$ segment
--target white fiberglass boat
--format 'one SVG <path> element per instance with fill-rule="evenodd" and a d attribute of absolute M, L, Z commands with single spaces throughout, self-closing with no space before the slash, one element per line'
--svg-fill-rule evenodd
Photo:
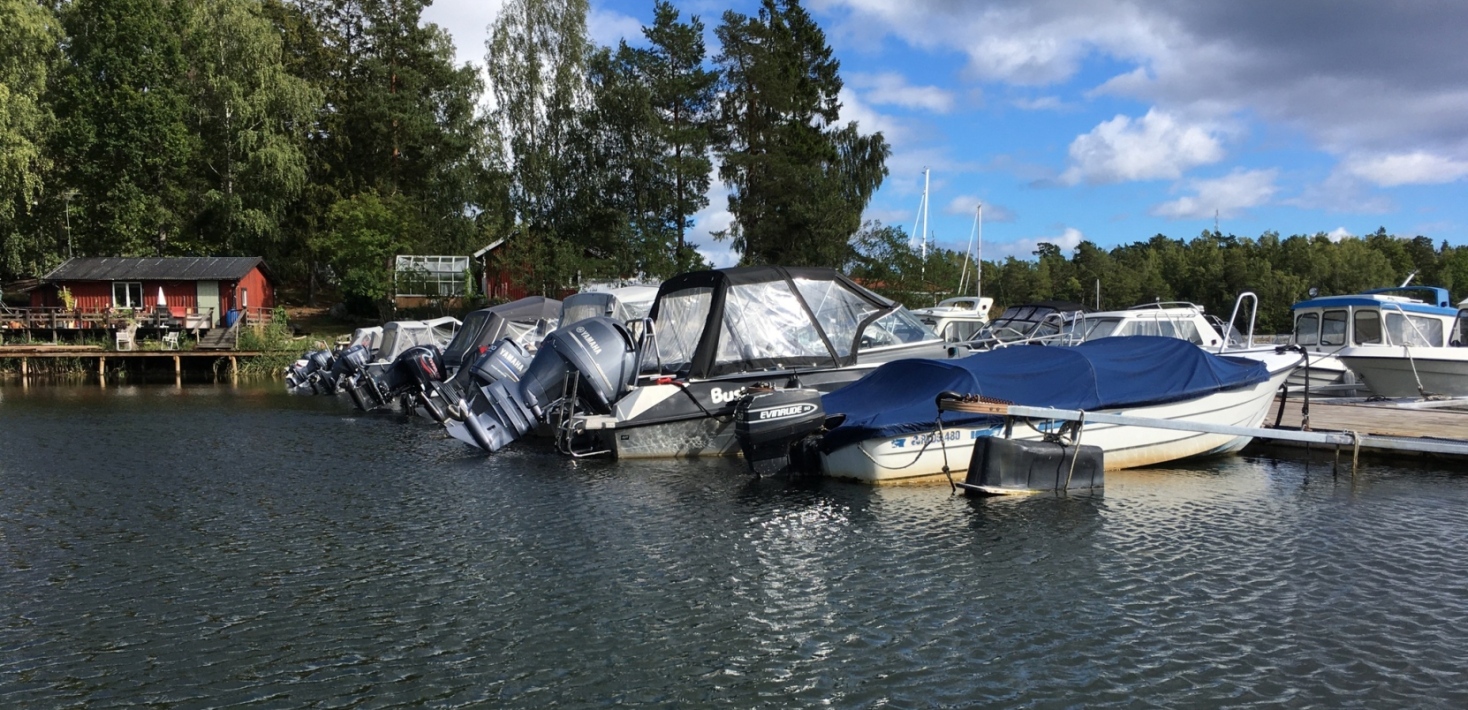
<path fill-rule="evenodd" d="M 1413 331 L 1410 338 L 1397 339 L 1397 335 L 1389 331 L 1384 338 L 1387 342 L 1350 346 L 1337 351 L 1336 358 L 1361 377 L 1375 394 L 1386 397 L 1468 397 L 1468 300 L 1461 304 L 1444 346 L 1423 346 L 1412 343 L 1426 339 L 1430 335 Z"/>
<path fill-rule="evenodd" d="M 1291 342 L 1310 353 L 1308 381 L 1304 367 L 1289 380 L 1291 386 L 1309 386 L 1312 390 L 1335 384 L 1350 384 L 1354 374 L 1337 356 L 1341 349 L 1391 344 L 1418 347 L 1441 347 L 1447 344 L 1445 333 L 1452 323 L 1457 311 L 1451 307 L 1447 288 L 1422 286 L 1402 286 L 1365 291 L 1359 294 L 1316 297 L 1293 304 L 1294 328 Z"/>
<path fill-rule="evenodd" d="M 821 398 L 828 429 L 813 443 L 820 456 L 806 459 L 826 476 L 872 483 L 904 483 L 947 479 L 944 469 L 958 479 L 968 468 L 975 438 L 1003 435 L 1003 420 L 989 415 L 944 413 L 940 427 L 937 397 L 944 392 L 983 396 L 1015 404 L 1209 424 L 1255 427 L 1262 422 L 1281 383 L 1304 359 L 1298 352 L 1254 352 L 1249 357 L 1217 356 L 1178 338 L 1136 336 L 1101 339 L 1067 348 L 1006 348 L 951 361 L 909 361 L 885 365 L 859 382 Z M 1058 435 L 1103 449 L 1106 469 L 1130 468 L 1208 454 L 1236 451 L 1248 443 L 1250 437 L 1111 424 L 1085 424 L 1077 428 L 1054 420 L 1013 427 L 1013 439 L 1038 439 Z"/>

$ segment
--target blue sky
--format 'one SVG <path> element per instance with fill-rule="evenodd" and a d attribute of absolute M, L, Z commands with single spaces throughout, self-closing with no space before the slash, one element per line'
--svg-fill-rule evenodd
<path fill-rule="evenodd" d="M 841 63 L 843 120 L 856 120 L 864 131 L 881 130 L 893 148 L 888 177 L 865 216 L 912 231 L 922 194 L 924 168 L 931 170 L 929 240 L 963 250 L 974 228 L 974 208 L 983 203 L 983 258 L 1028 257 L 1039 241 L 1055 242 L 1068 251 L 1083 239 L 1108 247 L 1147 239 L 1158 233 L 1187 240 L 1218 223 L 1223 232 L 1255 238 L 1263 233 L 1361 235 L 1382 227 L 1397 235 L 1468 245 L 1468 202 L 1463 199 L 1468 169 L 1468 45 L 1458 37 L 1468 22 L 1468 4 L 1449 0 L 1406 3 L 1249 0 L 1202 2 L 891 0 L 805 0 Z M 437 0 L 424 16 L 453 34 L 460 60 L 482 65 L 487 29 L 505 0 Z M 641 42 L 640 26 L 651 20 L 653 0 L 592 0 L 589 29 L 597 43 Z M 756 2 L 692 0 L 673 4 L 705 21 L 711 57 L 718 50 L 712 32 L 726 8 L 753 14 Z M 697 222 L 699 235 L 728 224 L 724 191 L 717 184 Z M 736 260 L 723 244 L 694 236 L 704 253 L 722 267 Z"/>

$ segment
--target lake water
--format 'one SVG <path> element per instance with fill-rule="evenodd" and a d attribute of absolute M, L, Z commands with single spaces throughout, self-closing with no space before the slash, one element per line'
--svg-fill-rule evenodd
<path fill-rule="evenodd" d="M 1182 467 L 1111 473 L 1103 496 L 978 499 L 951 496 L 947 486 L 877 489 L 850 484 L 751 478 L 738 460 L 648 462 L 572 461 L 525 444 L 486 458 L 422 420 L 354 414 L 345 400 L 286 396 L 270 383 L 256 387 L 7 387 L 0 390 L 0 707 L 512 707 L 1087 707 L 1120 706 L 1464 707 L 1468 697 L 1468 477 L 1445 466 L 1366 464 L 1355 479 L 1326 465 L 1238 457 Z"/>

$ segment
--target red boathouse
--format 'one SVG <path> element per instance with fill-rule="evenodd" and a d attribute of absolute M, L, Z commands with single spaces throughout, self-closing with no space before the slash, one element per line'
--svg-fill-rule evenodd
<path fill-rule="evenodd" d="M 230 313 L 258 319 L 277 305 L 272 276 L 261 257 L 104 258 L 72 258 L 41 278 L 42 285 L 31 292 L 31 307 L 63 307 L 62 288 L 68 290 L 75 302 L 75 310 L 83 312 L 132 311 L 154 313 L 161 300 L 175 318 L 202 319 L 198 326 L 206 328 L 230 322 Z"/>

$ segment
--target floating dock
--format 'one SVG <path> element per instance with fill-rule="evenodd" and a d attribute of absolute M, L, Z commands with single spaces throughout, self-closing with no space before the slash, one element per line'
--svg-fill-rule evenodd
<path fill-rule="evenodd" d="M 1322 433 L 1354 433 L 1361 437 L 1360 451 L 1370 453 L 1392 453 L 1413 452 L 1435 457 L 1468 458 L 1468 399 L 1436 400 L 1372 400 L 1365 398 L 1326 398 L 1309 400 L 1308 421 L 1305 416 L 1305 401 L 1292 394 L 1283 405 L 1276 399 L 1266 420 L 1269 430 Z M 1315 443 L 1262 436 L 1257 446 L 1302 446 Z"/>

